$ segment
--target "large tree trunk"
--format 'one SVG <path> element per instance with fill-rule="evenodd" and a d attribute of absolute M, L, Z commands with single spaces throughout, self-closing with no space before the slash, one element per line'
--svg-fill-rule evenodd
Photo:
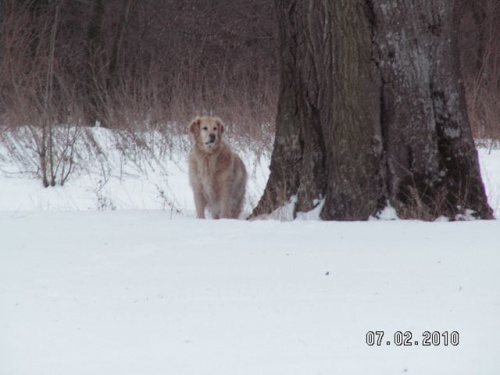
<path fill-rule="evenodd" d="M 387 0 L 348 0 L 324 1 L 276 0 L 280 30 L 281 88 L 277 119 L 276 139 L 271 164 L 271 174 L 263 196 L 252 216 L 270 212 L 297 194 L 295 211 L 307 211 L 325 199 L 321 218 L 339 220 L 363 220 L 375 214 L 388 204 L 394 206 L 401 217 L 431 219 L 444 215 L 454 218 L 470 209 L 480 218 L 492 218 L 492 211 L 488 205 L 480 175 L 477 156 L 467 117 L 460 72 L 455 30 L 454 2 Z"/>

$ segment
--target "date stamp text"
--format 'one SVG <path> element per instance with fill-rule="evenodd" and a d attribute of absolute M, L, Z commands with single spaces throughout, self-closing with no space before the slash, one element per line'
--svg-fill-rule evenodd
<path fill-rule="evenodd" d="M 440 346 L 458 346 L 460 342 L 460 336 L 458 331 L 425 331 L 418 335 L 414 335 L 411 331 L 397 331 L 392 334 L 388 334 L 384 331 L 368 331 L 366 334 L 366 344 L 369 346 L 375 346 L 379 347 L 384 346 L 406 346 L 404 347 L 413 346 L 433 347 Z"/>

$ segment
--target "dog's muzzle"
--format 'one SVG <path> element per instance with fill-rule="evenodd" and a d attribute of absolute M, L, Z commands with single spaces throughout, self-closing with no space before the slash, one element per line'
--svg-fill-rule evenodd
<path fill-rule="evenodd" d="M 210 134 L 209 136 L 209 140 L 204 144 L 209 145 L 210 145 L 214 143 L 215 143 L 216 137 L 214 134 Z"/>

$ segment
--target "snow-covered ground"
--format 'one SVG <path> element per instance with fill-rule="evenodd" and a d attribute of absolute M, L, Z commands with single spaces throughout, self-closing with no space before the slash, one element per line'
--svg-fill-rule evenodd
<path fill-rule="evenodd" d="M 0 150 L 0 375 L 200 375 L 411 374 L 496 375 L 500 373 L 500 281 L 499 220 L 427 223 L 414 221 L 325 222 L 302 220 L 290 221 L 195 220 L 186 171 L 186 150 L 135 163 L 121 159 L 111 146 L 103 147 L 106 163 L 93 159 L 61 188 L 43 189 L 24 162 L 12 163 L 12 146 Z M 491 204 L 498 214 L 500 191 L 500 150 L 479 150 L 483 175 Z M 241 150 L 251 176 L 249 208 L 259 197 L 267 176 L 268 154 L 257 156 L 249 150 Z M 366 344 L 367 332 L 384 331 L 381 346 Z M 442 333 L 439 345 L 424 346 L 425 331 Z M 412 332 L 411 346 L 397 346 L 398 332 Z M 112 139 L 102 128 L 96 139 L 104 144 Z M 458 332 L 459 345 L 443 342 L 453 332 Z"/>
<path fill-rule="evenodd" d="M 74 157 L 76 165 L 64 187 L 42 189 L 39 174 L 38 155 L 29 132 L 21 130 L 11 137 L 7 131 L 3 136 L 0 128 L 0 210 L 19 211 L 33 210 L 37 211 L 56 210 L 107 210 L 156 209 L 181 212 L 186 216 L 194 216 L 194 203 L 188 181 L 187 164 L 190 141 L 188 137 L 176 137 L 172 140 L 165 139 L 163 135 L 157 132 L 150 132 L 142 135 L 116 132 L 101 128 L 92 128 L 79 133 L 76 142 L 78 151 Z M 237 149 L 246 163 L 250 179 L 247 188 L 247 199 L 246 212 L 256 205 L 267 180 L 270 154 L 262 151 L 256 152 L 250 147 L 238 147 Z"/>

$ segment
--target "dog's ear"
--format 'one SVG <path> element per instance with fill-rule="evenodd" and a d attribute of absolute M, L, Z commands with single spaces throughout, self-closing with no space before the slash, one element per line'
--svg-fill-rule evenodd
<path fill-rule="evenodd" d="M 199 133 L 199 128 L 201 123 L 201 119 L 200 117 L 196 117 L 191 123 L 189 126 L 189 131 L 194 134 Z"/>
<path fill-rule="evenodd" d="M 221 135 L 224 131 L 225 126 L 224 124 L 221 120 L 217 118 L 216 120 L 216 124 L 220 130 Z"/>

